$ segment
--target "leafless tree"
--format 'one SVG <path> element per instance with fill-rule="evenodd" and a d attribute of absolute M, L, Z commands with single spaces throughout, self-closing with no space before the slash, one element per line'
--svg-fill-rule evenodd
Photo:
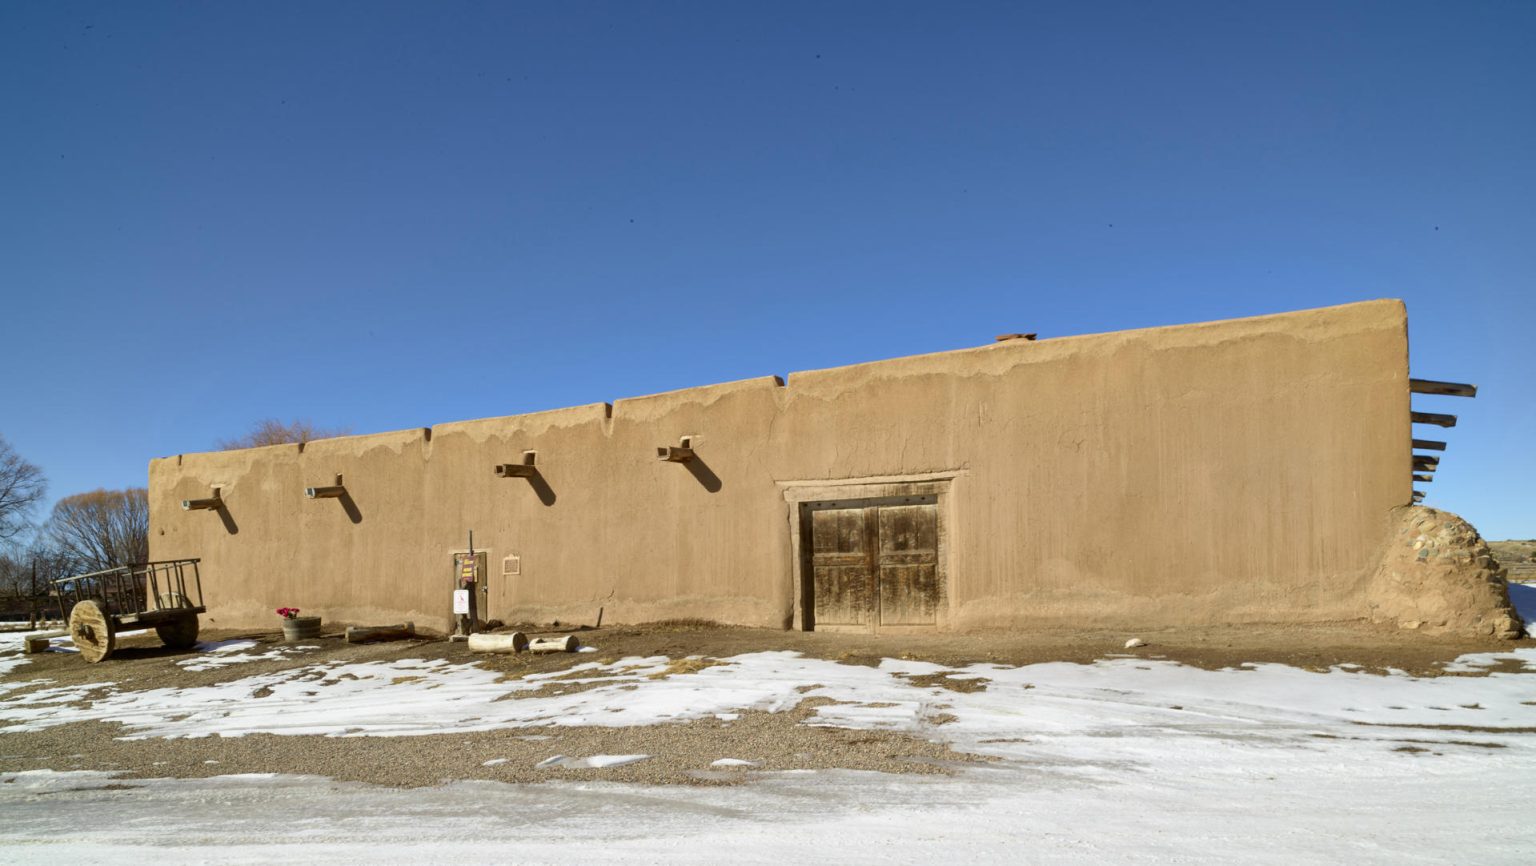
<path fill-rule="evenodd" d="M 30 566 L 20 557 L 8 551 L 0 550 L 0 611 L 9 616 L 27 609 L 25 598 L 29 593 Z"/>
<path fill-rule="evenodd" d="M 33 628 L 42 620 L 62 615 L 51 592 L 52 580 L 70 576 L 70 565 L 67 557 L 40 540 L 35 540 L 30 547 L 13 546 L 0 552 L 0 609 L 9 615 L 25 614 Z"/>
<path fill-rule="evenodd" d="M 0 436 L 0 541 L 9 541 L 18 537 L 28 526 L 27 517 L 34 505 L 41 500 L 46 491 L 46 482 L 40 469 L 19 456 L 4 438 Z"/>
<path fill-rule="evenodd" d="M 314 440 L 346 435 L 351 431 L 344 429 L 330 429 L 317 427 L 314 423 L 306 419 L 300 419 L 285 423 L 276 419 L 264 419 L 256 423 L 248 433 L 234 439 L 220 440 L 217 446 L 224 451 L 281 444 L 302 443 Z"/>
<path fill-rule="evenodd" d="M 126 490 L 98 490 L 66 497 L 56 504 L 46 526 L 48 539 L 57 550 L 72 559 L 81 570 L 97 570 L 148 561 L 148 501 L 146 488 L 131 488 Z"/>

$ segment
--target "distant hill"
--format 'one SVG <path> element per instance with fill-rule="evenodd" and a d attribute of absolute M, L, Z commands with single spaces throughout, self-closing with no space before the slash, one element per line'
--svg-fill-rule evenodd
<path fill-rule="evenodd" d="M 1536 539 L 1518 540 L 1491 541 L 1487 543 L 1495 559 L 1507 569 L 1509 581 L 1536 582 Z"/>

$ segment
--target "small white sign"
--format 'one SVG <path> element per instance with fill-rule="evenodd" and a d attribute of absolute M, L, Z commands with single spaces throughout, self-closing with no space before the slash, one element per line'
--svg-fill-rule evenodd
<path fill-rule="evenodd" d="M 453 613 L 457 615 L 467 615 L 470 611 L 470 590 L 455 590 L 453 593 Z"/>

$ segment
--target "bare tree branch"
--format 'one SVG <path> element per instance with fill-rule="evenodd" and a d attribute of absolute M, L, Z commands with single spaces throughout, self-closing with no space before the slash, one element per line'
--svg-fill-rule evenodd
<path fill-rule="evenodd" d="M 117 491 L 101 490 L 69 496 L 56 503 L 46 528 L 50 540 L 57 549 L 71 558 L 82 570 L 97 570 L 148 561 L 148 501 L 145 487 Z"/>
<path fill-rule="evenodd" d="M 234 439 L 218 441 L 218 447 L 223 450 L 232 450 L 281 444 L 302 443 L 318 439 L 347 435 L 350 430 L 320 428 L 307 419 L 300 419 L 285 423 L 276 419 L 264 419 L 256 423 L 248 433 Z"/>
<path fill-rule="evenodd" d="M 46 491 L 46 481 L 40 469 L 20 457 L 4 438 L 0 436 L 0 541 L 7 541 L 18 537 L 28 526 L 27 516 L 33 506 L 42 499 Z"/>

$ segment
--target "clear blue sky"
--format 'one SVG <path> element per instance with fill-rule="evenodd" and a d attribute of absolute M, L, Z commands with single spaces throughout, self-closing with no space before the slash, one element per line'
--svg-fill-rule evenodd
<path fill-rule="evenodd" d="M 143 485 L 150 457 L 207 449 L 267 415 L 371 432 L 606 400 L 713 382 L 982 344 L 1007 331 L 1062 335 L 1260 314 L 1385 296 L 1408 302 L 1414 375 L 1480 384 L 1478 399 L 1419 398 L 1421 407 L 1462 415 L 1427 503 L 1463 513 L 1492 538 L 1536 535 L 1536 3 L 412 3 L 11 3 L 0 4 L 0 388 L 0 433 L 49 475 L 52 497 L 102 486 Z"/>

